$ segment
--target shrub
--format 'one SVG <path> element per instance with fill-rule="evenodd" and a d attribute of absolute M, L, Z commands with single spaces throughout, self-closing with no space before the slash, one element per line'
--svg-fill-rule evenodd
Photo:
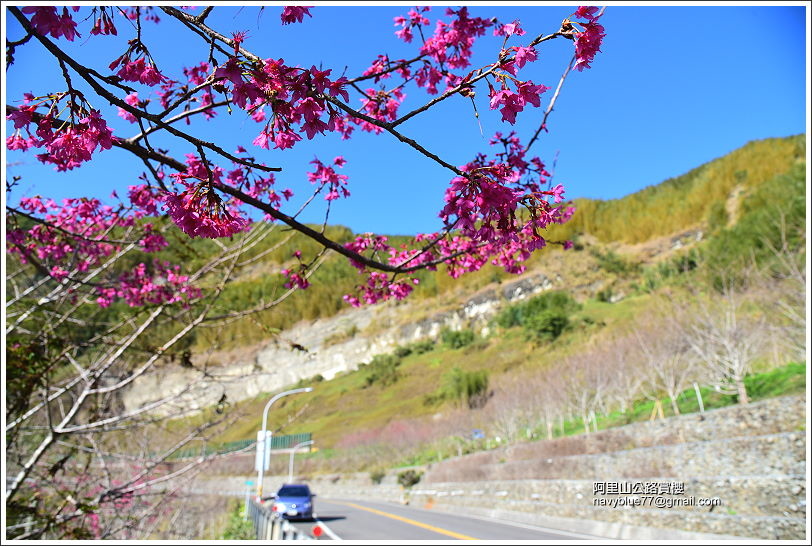
<path fill-rule="evenodd" d="M 611 302 L 612 296 L 613 296 L 613 292 L 611 288 L 607 288 L 599 291 L 596 295 L 596 299 L 601 302 L 605 302 L 607 303 Z"/>
<path fill-rule="evenodd" d="M 243 514 L 245 508 L 242 502 L 238 501 L 233 504 L 232 510 L 229 514 L 228 521 L 222 537 L 223 540 L 251 540 L 255 539 L 254 531 L 252 521 L 244 519 Z"/>
<path fill-rule="evenodd" d="M 479 338 L 469 345 L 465 347 L 464 352 L 466 354 L 471 354 L 483 351 L 490 346 L 490 340 L 486 338 Z"/>
<path fill-rule="evenodd" d="M 629 261 L 610 249 L 603 252 L 597 249 L 592 249 L 591 254 L 597 259 L 599 267 L 608 273 L 612 273 L 622 277 L 637 272 L 641 265 L 637 262 Z"/>
<path fill-rule="evenodd" d="M 557 338 L 570 324 L 569 316 L 581 307 L 568 293 L 561 291 L 553 291 L 542 294 L 531 299 L 526 302 L 510 306 L 501 312 L 495 320 L 498 325 L 504 327 L 523 326 L 529 339 L 539 341 L 551 341 Z"/>
<path fill-rule="evenodd" d="M 445 328 L 441 331 L 440 336 L 443 344 L 452 349 L 458 349 L 468 345 L 474 341 L 475 335 L 471 329 L 456 331 Z"/>
<path fill-rule="evenodd" d="M 399 379 L 399 375 L 397 369 L 400 365 L 402 361 L 396 355 L 376 355 L 370 363 L 366 366 L 370 371 L 365 378 L 365 386 L 368 387 L 376 383 L 385 386 L 395 383 Z"/>
<path fill-rule="evenodd" d="M 444 385 L 443 389 L 447 397 L 465 402 L 470 409 L 476 409 L 484 406 L 489 396 L 488 390 L 489 380 L 487 370 L 473 371 L 464 371 L 455 366 L 451 371 L 444 375 Z"/>
<path fill-rule="evenodd" d="M 528 339 L 536 341 L 549 342 L 554 340 L 560 336 L 567 328 L 571 324 L 567 313 L 561 310 L 548 310 L 532 316 L 528 318 L 524 327 Z"/>
<path fill-rule="evenodd" d="M 434 350 L 435 345 L 434 341 L 430 339 L 426 339 L 414 343 L 410 345 L 411 348 L 414 353 L 419 355 Z"/>
<path fill-rule="evenodd" d="M 412 469 L 411 469 L 398 473 L 397 479 L 398 483 L 405 488 L 410 488 L 419 482 L 422 476 L 422 472 L 418 472 Z"/>
<path fill-rule="evenodd" d="M 370 480 L 375 484 L 380 484 L 385 476 L 385 470 L 377 469 L 370 472 Z"/>

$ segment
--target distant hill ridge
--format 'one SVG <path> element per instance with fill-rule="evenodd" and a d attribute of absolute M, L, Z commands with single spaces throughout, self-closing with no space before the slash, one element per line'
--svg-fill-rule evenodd
<path fill-rule="evenodd" d="M 587 233 L 604 242 L 640 243 L 654 237 L 667 235 L 688 229 L 699 222 L 705 221 L 716 205 L 724 202 L 739 185 L 745 191 L 751 191 L 779 174 L 787 172 L 793 164 L 805 158 L 806 143 L 804 134 L 789 137 L 764 139 L 750 142 L 728 154 L 698 167 L 682 175 L 648 187 L 619 199 L 609 200 L 575 199 L 577 212 L 565 227 L 568 234 Z"/>

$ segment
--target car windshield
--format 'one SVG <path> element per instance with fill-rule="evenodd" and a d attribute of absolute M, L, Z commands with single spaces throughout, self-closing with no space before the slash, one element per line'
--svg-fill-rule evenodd
<path fill-rule="evenodd" d="M 280 489 L 277 494 L 278 497 L 306 497 L 310 495 L 309 487 L 305 486 L 285 486 Z"/>

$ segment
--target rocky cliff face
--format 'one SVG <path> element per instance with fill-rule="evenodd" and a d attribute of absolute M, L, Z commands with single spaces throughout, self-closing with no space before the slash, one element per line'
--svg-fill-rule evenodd
<path fill-rule="evenodd" d="M 398 346 L 429 338 L 436 338 L 443 327 L 455 330 L 472 328 L 482 335 L 487 335 L 489 322 L 504 304 L 521 300 L 560 284 L 560 279 L 553 280 L 542 274 L 536 274 L 482 292 L 470 298 L 459 308 L 431 315 L 421 320 L 403 323 L 401 318 L 410 305 L 386 305 L 348 310 L 333 317 L 296 325 L 283 332 L 251 355 L 225 365 L 211 366 L 196 362 L 194 368 L 171 365 L 159 369 L 139 380 L 124 394 L 122 402 L 129 412 L 152 402 L 177 395 L 177 400 L 158 409 L 162 414 L 195 412 L 216 404 L 224 394 L 232 402 L 251 398 L 263 392 L 272 392 L 320 374 L 326 381 L 343 372 L 357 369 L 359 364 L 369 362 L 375 355 L 388 353 Z"/>

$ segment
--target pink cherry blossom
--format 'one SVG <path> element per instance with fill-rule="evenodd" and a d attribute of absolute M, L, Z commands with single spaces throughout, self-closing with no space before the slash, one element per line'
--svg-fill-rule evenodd
<path fill-rule="evenodd" d="M 73 41 L 75 37 L 82 37 L 76 30 L 76 23 L 68 12 L 68 8 L 64 7 L 61 15 L 57 15 L 57 8 L 52 6 L 46 7 L 36 7 L 30 6 L 22 8 L 22 12 L 28 14 L 32 13 L 34 14 L 30 21 L 35 30 L 40 34 L 45 35 L 49 34 L 55 38 L 65 37 L 68 41 Z"/>
<path fill-rule="evenodd" d="M 131 106 L 135 107 L 139 107 L 139 101 L 138 94 L 139 93 L 135 92 L 130 94 L 125 97 L 125 102 Z M 118 110 L 118 116 L 131 123 L 135 123 L 136 119 L 134 115 L 123 109 L 119 107 Z"/>
<path fill-rule="evenodd" d="M 314 6 L 285 6 L 280 16 L 283 25 L 294 23 L 301 23 L 306 15 L 312 18 L 312 14 L 308 10 Z"/>
<path fill-rule="evenodd" d="M 343 197 L 349 197 L 350 193 L 346 186 L 348 181 L 348 176 L 336 173 L 332 166 L 325 165 L 316 158 L 310 163 L 316 166 L 315 172 L 308 173 L 308 179 L 311 183 L 319 186 L 319 192 L 324 187 L 327 191 L 324 200 L 331 201 Z M 334 165 L 340 168 L 347 164 L 343 157 L 339 156 L 334 159 Z"/>
<path fill-rule="evenodd" d="M 229 237 L 250 228 L 250 222 L 239 213 L 235 208 L 226 206 L 213 189 L 202 184 L 198 185 L 191 184 L 181 193 L 166 192 L 161 197 L 165 209 L 178 227 L 190 237 L 214 238 Z M 194 171 L 194 165 L 190 165 L 190 171 Z"/>
<path fill-rule="evenodd" d="M 523 68 L 527 62 L 534 62 L 537 58 L 537 53 L 534 47 L 517 47 L 515 55 L 515 63 L 518 68 Z"/>
<path fill-rule="evenodd" d="M 495 28 L 493 32 L 494 36 L 502 36 L 509 37 L 513 35 L 521 36 L 525 34 L 525 31 L 521 27 L 520 21 L 514 20 L 512 23 L 504 24 Z"/>
<path fill-rule="evenodd" d="M 595 15 L 598 13 L 599 9 L 597 6 L 580 6 L 573 15 L 576 18 L 583 19 L 587 19 L 591 21 L 595 19 Z"/>
<path fill-rule="evenodd" d="M 580 71 L 586 68 L 590 68 L 590 64 L 593 60 L 596 54 L 600 51 L 600 47 L 605 36 L 604 27 L 597 22 L 601 15 L 598 14 L 598 8 L 593 6 L 582 6 L 572 15 L 577 18 L 586 18 L 588 22 L 577 22 L 584 30 L 574 32 L 576 51 L 576 61 L 575 68 Z"/>

